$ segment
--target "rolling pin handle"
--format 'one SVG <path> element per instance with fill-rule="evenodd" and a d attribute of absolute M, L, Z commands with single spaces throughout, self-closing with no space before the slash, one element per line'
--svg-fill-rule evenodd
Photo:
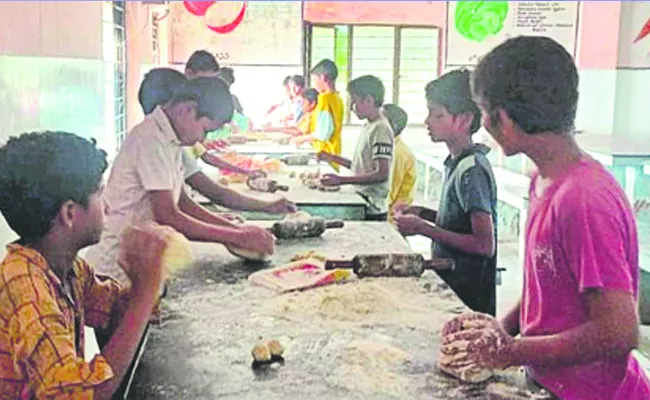
<path fill-rule="evenodd" d="M 325 262 L 325 270 L 344 269 L 353 269 L 354 265 L 352 261 L 340 260 L 329 260 Z"/>
<path fill-rule="evenodd" d="M 452 272 L 455 268 L 455 264 L 452 259 L 444 258 L 436 258 L 425 261 L 425 269 L 437 271 L 447 271 Z"/>
<path fill-rule="evenodd" d="M 344 221 L 340 220 L 330 220 L 332 221 L 327 221 L 325 225 L 326 229 L 339 229 L 344 228 L 345 224 Z"/>

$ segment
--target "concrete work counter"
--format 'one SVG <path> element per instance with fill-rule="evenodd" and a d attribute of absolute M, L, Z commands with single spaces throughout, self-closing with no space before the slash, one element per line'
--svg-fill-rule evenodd
<path fill-rule="evenodd" d="M 271 142 L 254 142 L 243 145 L 235 145 L 229 146 L 235 151 L 240 154 L 249 155 L 264 155 L 273 158 L 279 158 L 293 154 L 315 154 L 315 150 L 311 147 L 307 148 L 297 148 L 293 145 L 283 145 Z"/>
<path fill-rule="evenodd" d="M 365 219 L 366 203 L 358 193 L 350 186 L 345 186 L 336 192 L 326 192 L 310 189 L 303 185 L 299 177 L 300 173 L 304 171 L 314 171 L 319 168 L 323 174 L 334 171 L 327 164 L 316 165 L 287 167 L 283 173 L 270 175 L 269 178 L 277 180 L 280 184 L 289 186 L 289 192 L 278 192 L 274 194 L 257 192 L 252 190 L 244 183 L 231 184 L 228 186 L 245 194 L 271 201 L 279 196 L 284 196 L 295 203 L 300 209 L 314 216 L 319 216 L 329 219 L 338 219 L 354 221 L 360 221 Z M 248 220 L 281 220 L 285 215 L 273 214 L 251 211 L 234 211 L 241 214 Z M 195 198 L 198 202 L 214 211 L 227 211 L 226 209 L 214 205 L 204 197 L 197 194 Z M 289 179 L 289 172 L 294 172 L 297 176 Z"/>
<path fill-rule="evenodd" d="M 443 399 L 486 398 L 487 384 L 465 385 L 437 371 L 438 335 L 445 321 L 467 309 L 434 273 L 428 272 L 421 278 L 366 279 L 281 295 L 249 283 L 245 278 L 262 267 L 233 258 L 221 245 L 195 244 L 198 260 L 196 265 L 174 278 L 170 285 L 168 298 L 163 303 L 163 324 L 153 328 L 129 397 L 140 400 L 159 399 L 359 399 Z M 280 265 L 287 262 L 295 253 L 314 250 L 330 258 L 349 258 L 359 253 L 410 252 L 408 243 L 387 223 L 351 222 L 344 229 L 327 232 L 322 238 L 278 242 L 274 263 Z M 279 340 L 285 348 L 284 363 L 260 370 L 252 370 L 250 351 L 260 338 Z M 498 378 L 512 386 L 525 386 L 525 379 L 514 373 Z"/>

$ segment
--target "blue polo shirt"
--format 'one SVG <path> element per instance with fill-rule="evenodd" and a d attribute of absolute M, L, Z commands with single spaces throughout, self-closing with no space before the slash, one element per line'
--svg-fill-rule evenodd
<path fill-rule="evenodd" d="M 472 234 L 471 214 L 475 212 L 484 212 L 491 215 L 494 227 L 494 243 L 497 244 L 497 197 L 495 180 L 490 163 L 486 156 L 490 149 L 483 145 L 477 145 L 454 158 L 449 156 L 444 163 L 445 173 L 442 192 L 436 220 L 436 225 L 443 229 L 460 234 Z M 466 305 L 474 310 L 494 315 L 496 311 L 496 253 L 491 257 L 470 254 L 444 244 L 434 241 L 432 245 L 432 252 L 435 256 L 454 259 L 457 268 L 452 272 L 444 272 L 439 274 Z"/>

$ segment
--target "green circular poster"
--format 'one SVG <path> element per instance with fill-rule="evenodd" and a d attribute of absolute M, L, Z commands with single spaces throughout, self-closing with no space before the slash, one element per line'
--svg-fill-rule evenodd
<path fill-rule="evenodd" d="M 455 21 L 455 26 L 458 32 L 464 37 L 469 40 L 480 42 L 485 40 L 489 37 L 498 34 L 502 30 L 509 11 L 509 6 L 507 1 L 459 1 L 456 6 Z"/>

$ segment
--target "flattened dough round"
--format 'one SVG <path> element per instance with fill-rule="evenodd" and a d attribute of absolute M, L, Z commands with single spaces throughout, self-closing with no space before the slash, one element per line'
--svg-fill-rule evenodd
<path fill-rule="evenodd" d="M 245 260 L 259 262 L 265 261 L 268 259 L 268 255 L 264 253 L 256 251 L 234 247 L 235 246 L 226 246 L 229 252 L 235 256 L 241 258 Z"/>

